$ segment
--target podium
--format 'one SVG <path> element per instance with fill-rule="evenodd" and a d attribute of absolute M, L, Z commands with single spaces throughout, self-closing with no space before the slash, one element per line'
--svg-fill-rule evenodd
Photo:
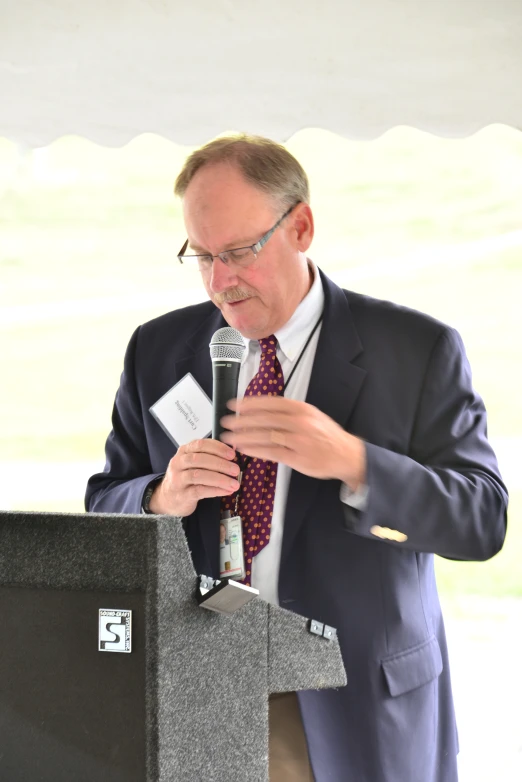
<path fill-rule="evenodd" d="M 256 598 L 229 617 L 203 609 L 196 599 L 198 583 L 180 520 L 166 516 L 45 514 L 0 512 L 0 780 L 17 782 L 268 782 L 268 694 L 275 692 L 345 686 L 346 679 L 338 642 L 312 633 L 308 619 Z"/>

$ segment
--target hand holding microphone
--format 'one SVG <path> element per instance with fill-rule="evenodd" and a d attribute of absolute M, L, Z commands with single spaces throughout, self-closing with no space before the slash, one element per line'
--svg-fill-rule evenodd
<path fill-rule="evenodd" d="M 193 513 L 201 499 L 232 494 L 238 490 L 239 466 L 234 462 L 235 450 L 218 439 L 224 430 L 219 421 L 228 411 L 227 402 L 236 397 L 242 354 L 246 347 L 241 335 L 237 330 L 227 327 L 215 331 L 210 344 L 210 353 L 213 366 L 213 426 L 212 439 L 195 440 L 180 447 L 169 463 L 165 476 L 155 489 L 149 504 L 150 512 L 184 517 Z"/>

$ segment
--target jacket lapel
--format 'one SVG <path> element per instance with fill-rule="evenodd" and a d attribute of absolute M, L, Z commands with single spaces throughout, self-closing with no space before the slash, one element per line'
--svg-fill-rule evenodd
<path fill-rule="evenodd" d="M 321 273 L 325 297 L 325 306 L 324 317 L 313 367 L 306 401 L 319 409 L 346 429 L 365 377 L 367 371 L 351 363 L 363 350 L 345 293 Z M 320 482 L 293 470 L 287 500 L 281 559 L 282 566 L 291 549 L 301 524 L 317 493 Z"/>
<path fill-rule="evenodd" d="M 227 325 L 219 310 L 213 309 L 209 317 L 201 323 L 186 342 L 186 356 L 175 363 L 180 377 L 189 372 L 193 375 L 208 396 L 212 400 L 212 363 L 210 358 L 209 347 L 210 341 L 215 331 Z"/>

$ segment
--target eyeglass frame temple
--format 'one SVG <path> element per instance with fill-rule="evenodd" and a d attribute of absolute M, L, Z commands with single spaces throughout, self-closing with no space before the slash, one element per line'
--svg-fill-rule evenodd
<path fill-rule="evenodd" d="M 183 255 L 188 246 L 189 240 L 188 238 L 187 238 L 177 256 L 178 259 L 181 264 L 183 264 Z"/>
<path fill-rule="evenodd" d="M 268 241 L 275 232 L 282 222 L 291 212 L 297 205 L 297 203 L 288 209 L 271 229 L 255 244 L 251 246 L 251 248 L 255 256 L 258 257 L 256 255 Z"/>

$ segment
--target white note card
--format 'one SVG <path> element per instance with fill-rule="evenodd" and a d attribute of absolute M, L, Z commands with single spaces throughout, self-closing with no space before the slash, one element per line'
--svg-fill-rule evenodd
<path fill-rule="evenodd" d="M 192 375 L 188 373 L 153 405 L 149 408 L 151 413 L 174 443 L 178 447 L 196 439 L 208 437 L 212 431 L 213 410 L 211 401 Z"/>

